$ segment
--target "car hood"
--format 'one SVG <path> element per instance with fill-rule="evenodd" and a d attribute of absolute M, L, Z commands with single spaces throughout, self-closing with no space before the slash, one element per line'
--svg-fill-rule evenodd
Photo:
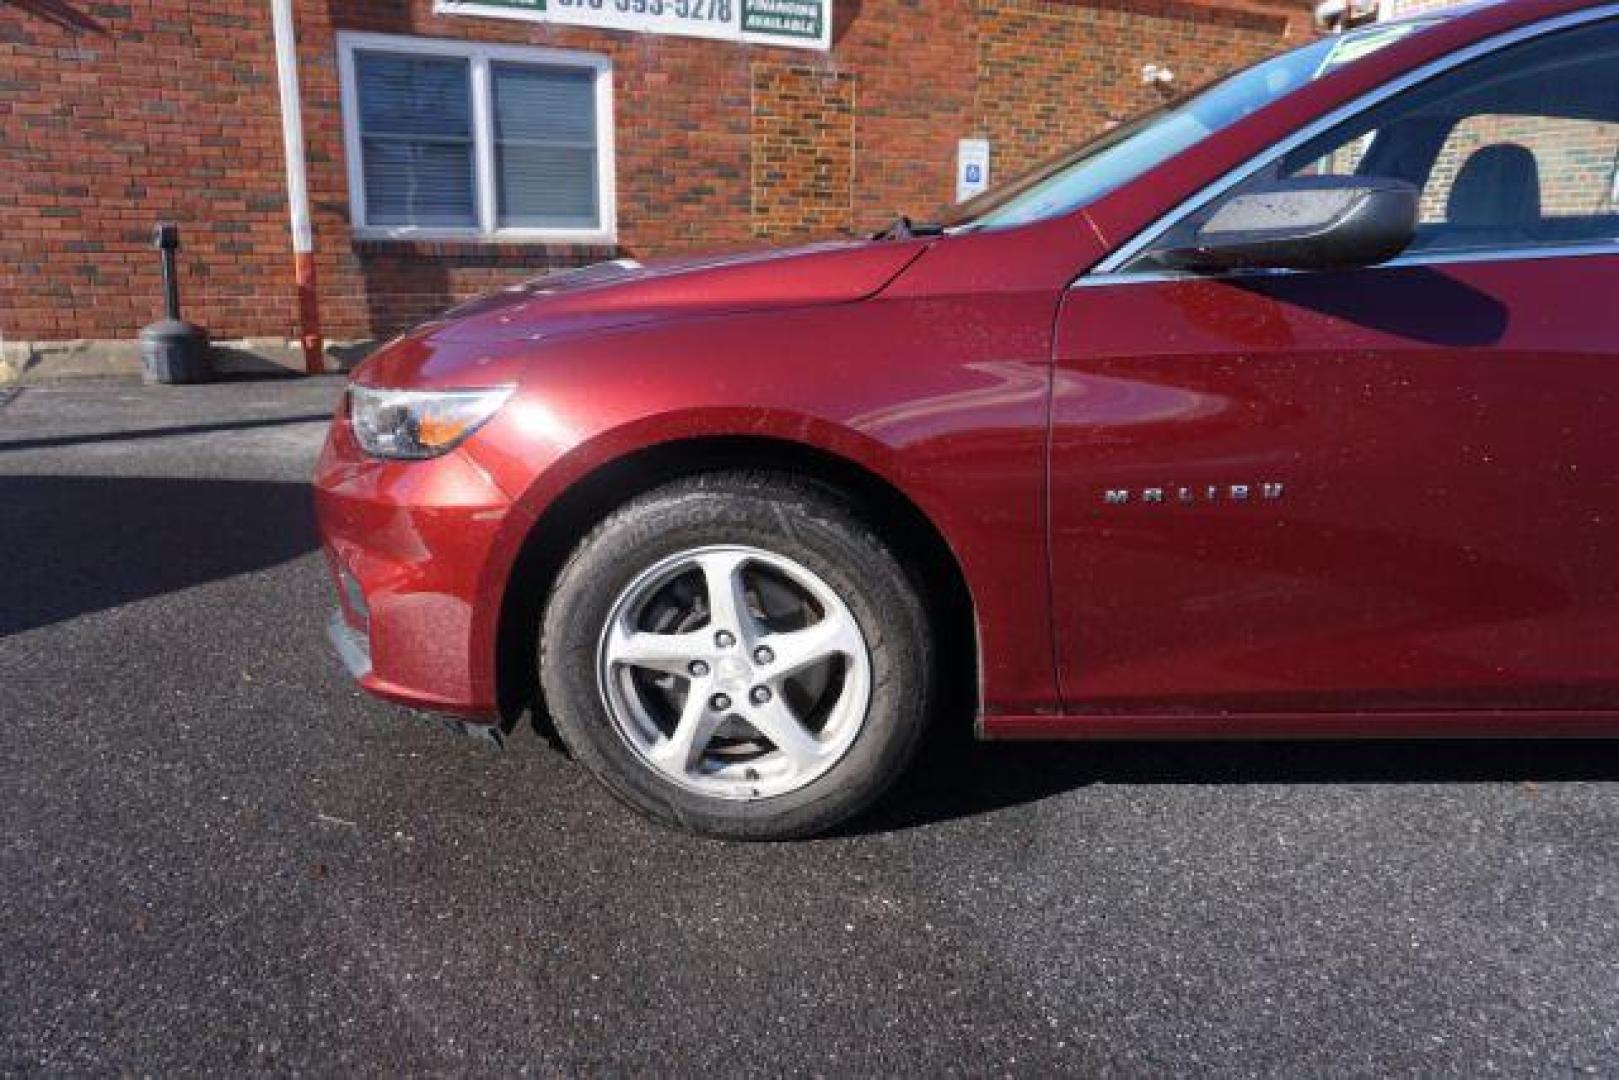
<path fill-rule="evenodd" d="M 860 301 L 881 291 L 929 246 L 930 240 L 837 242 L 765 252 L 666 259 L 646 264 L 626 259 L 548 274 L 463 303 L 382 347 L 353 373 L 356 380 L 373 386 L 453 385 L 470 378 L 484 383 L 528 352 L 525 343 L 673 319 Z"/>
<path fill-rule="evenodd" d="M 526 343 L 671 319 L 859 301 L 877 294 L 929 247 L 929 240 L 844 241 L 755 253 L 684 257 L 644 263 L 626 259 L 547 274 L 465 302 L 385 345 L 355 371 L 355 381 L 373 385 L 450 385 L 490 379 L 494 352 L 509 358 Z"/>
<path fill-rule="evenodd" d="M 850 241 L 765 252 L 661 260 L 645 264 L 626 259 L 545 275 L 463 303 L 417 331 L 438 342 L 481 342 L 538 339 L 673 318 L 858 301 L 879 292 L 928 246 L 926 242 Z"/>

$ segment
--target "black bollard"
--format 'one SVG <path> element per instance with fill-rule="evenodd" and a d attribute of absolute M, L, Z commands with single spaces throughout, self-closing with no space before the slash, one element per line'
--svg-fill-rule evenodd
<path fill-rule="evenodd" d="M 161 221 L 154 230 L 154 244 L 161 251 L 165 317 L 143 328 L 139 333 L 140 348 L 146 381 L 167 384 L 206 382 L 212 377 L 207 334 L 204 330 L 183 320 L 180 314 L 176 253 L 180 246 L 177 224 Z"/>

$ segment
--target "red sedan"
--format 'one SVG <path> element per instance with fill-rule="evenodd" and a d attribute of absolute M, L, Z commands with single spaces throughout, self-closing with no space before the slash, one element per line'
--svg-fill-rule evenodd
<path fill-rule="evenodd" d="M 972 702 L 983 738 L 1619 735 L 1619 5 L 1517 0 L 1312 41 L 1110 133 L 932 226 L 901 220 L 877 238 L 760 255 L 642 265 L 626 261 L 543 278 L 469 303 L 387 345 L 357 371 L 316 471 L 318 512 L 341 603 L 333 640 L 364 687 L 498 739 L 504 717 L 537 700 L 575 756 L 628 803 L 657 818 L 723 837 L 790 837 L 823 831 L 871 803 L 901 772 L 944 703 Z"/>

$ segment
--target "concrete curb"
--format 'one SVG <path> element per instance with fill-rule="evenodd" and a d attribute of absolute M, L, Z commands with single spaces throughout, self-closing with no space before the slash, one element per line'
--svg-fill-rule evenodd
<path fill-rule="evenodd" d="M 0 341 L 0 385 L 30 385 L 77 379 L 141 376 L 143 372 L 138 345 L 134 340 L 81 339 L 37 342 Z M 212 342 L 211 356 L 216 373 L 228 376 L 284 376 L 304 374 L 302 352 L 298 342 L 274 338 L 247 338 Z M 329 373 L 349 371 L 376 347 L 374 339 L 327 342 L 324 352 Z"/>

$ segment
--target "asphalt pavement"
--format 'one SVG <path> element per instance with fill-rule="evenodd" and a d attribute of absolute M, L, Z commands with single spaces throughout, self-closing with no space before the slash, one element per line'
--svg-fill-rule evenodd
<path fill-rule="evenodd" d="M 835 838 L 791 845 L 729 846 L 666 831 L 630 815 L 537 734 L 520 729 L 507 752 L 449 736 L 353 689 L 322 640 L 330 599 L 304 485 L 340 383 L 322 379 L 154 389 L 113 381 L 0 391 L 0 1074 L 237 1072 L 1035 1075 L 1619 1075 L 1619 744 L 936 745 L 915 775 L 881 810 Z"/>

